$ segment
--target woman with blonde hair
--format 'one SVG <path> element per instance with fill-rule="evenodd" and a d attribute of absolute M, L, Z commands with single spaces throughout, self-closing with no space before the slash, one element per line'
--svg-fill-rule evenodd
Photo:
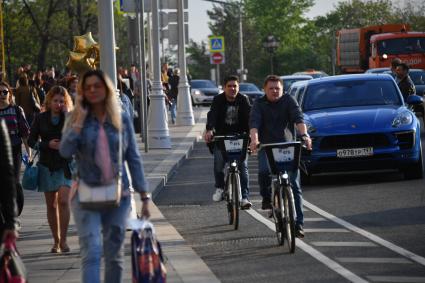
<path fill-rule="evenodd" d="M 45 99 L 45 111 L 36 116 L 30 130 L 29 145 L 33 148 L 40 150 L 40 156 L 37 165 L 39 169 L 39 176 L 38 191 L 44 192 L 47 208 L 47 217 L 54 241 L 54 245 L 51 249 L 51 253 L 66 253 L 70 251 L 67 241 L 67 234 L 70 217 L 69 194 L 71 183 L 71 173 L 69 167 L 69 160 L 61 157 L 59 153 L 59 146 L 62 136 L 62 131 L 65 121 L 65 116 L 68 111 L 73 109 L 72 100 L 66 89 L 61 86 L 54 86 L 49 91 Z"/>
<path fill-rule="evenodd" d="M 81 267 L 82 283 L 100 283 L 100 275 L 101 257 L 103 252 L 105 264 L 105 282 L 122 282 L 123 264 L 123 250 L 126 228 L 126 222 L 130 208 L 130 202 L 129 179 L 123 163 L 118 161 L 127 162 L 134 190 L 140 193 L 142 204 L 142 216 L 149 217 L 149 199 L 141 158 L 136 141 L 131 119 L 126 112 L 122 112 L 114 86 L 108 77 L 100 70 L 93 70 L 85 73 L 81 78 L 76 101 L 75 110 L 71 113 L 66 125 L 60 147 L 60 152 L 63 157 L 69 158 L 75 154 L 78 171 L 78 179 L 90 186 L 98 186 L 112 184 L 118 174 L 122 172 L 121 190 L 122 194 L 118 207 L 99 209 L 85 209 L 79 205 L 79 194 L 71 195 L 71 206 L 79 235 L 80 253 L 82 262 Z"/>

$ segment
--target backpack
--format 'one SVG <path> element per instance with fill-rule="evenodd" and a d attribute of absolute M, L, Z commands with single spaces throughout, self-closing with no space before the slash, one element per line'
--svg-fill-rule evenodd
<path fill-rule="evenodd" d="M 166 283 L 166 271 L 160 243 L 156 238 L 154 233 L 153 226 L 149 221 L 141 229 L 133 230 L 131 241 L 132 274 L 132 283 Z"/>

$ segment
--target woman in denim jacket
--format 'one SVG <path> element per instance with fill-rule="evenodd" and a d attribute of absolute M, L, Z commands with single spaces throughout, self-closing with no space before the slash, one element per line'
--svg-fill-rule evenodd
<path fill-rule="evenodd" d="M 131 120 L 126 113 L 121 113 L 117 95 L 109 78 L 101 70 L 93 70 L 85 73 L 81 79 L 76 100 L 75 110 L 70 114 L 64 129 L 60 147 L 60 152 L 63 157 L 69 158 L 75 154 L 79 176 L 86 183 L 93 186 L 111 183 L 119 170 L 118 166 L 119 140 L 118 131 L 122 130 L 122 160 L 127 162 L 132 182 L 132 187 L 141 194 L 142 204 L 142 216 L 149 217 L 149 200 L 140 153 L 139 153 Z M 119 207 L 115 208 L 99 210 L 88 210 L 80 207 L 78 201 L 78 194 L 71 195 L 71 206 L 78 231 L 81 257 L 82 282 L 91 283 L 100 282 L 100 264 L 102 253 L 105 259 L 105 282 L 121 282 L 123 267 L 123 250 L 126 228 L 126 222 L 130 208 L 129 179 L 123 163 L 122 166 L 122 177 L 123 191 Z"/>

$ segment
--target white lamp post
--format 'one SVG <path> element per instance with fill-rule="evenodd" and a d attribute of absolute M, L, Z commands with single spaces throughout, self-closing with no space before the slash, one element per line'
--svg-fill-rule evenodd
<path fill-rule="evenodd" d="M 184 16 L 184 0 L 178 0 L 178 33 L 179 37 L 178 52 L 178 58 L 180 70 L 180 75 L 178 88 L 177 111 L 177 125 L 187 126 L 191 126 L 195 124 L 194 119 L 192 106 L 191 102 L 190 91 L 189 85 L 187 79 L 186 61 L 185 44 L 185 39 Z"/>
<path fill-rule="evenodd" d="M 162 89 L 162 84 L 160 78 L 161 74 L 159 52 L 160 54 L 159 41 L 159 17 L 158 0 L 152 0 L 152 41 L 153 61 L 151 62 L 153 66 L 152 94 L 150 96 L 150 108 L 148 122 L 148 132 L 149 148 L 156 149 L 171 149 L 171 142 L 169 134 L 169 131 L 166 119 L 167 115 L 167 110 L 165 106 L 165 96 Z"/>
<path fill-rule="evenodd" d="M 100 55 L 100 69 L 104 71 L 109 77 L 112 81 L 115 87 L 117 86 L 116 64 L 115 43 L 114 23 L 113 4 L 113 0 L 103 0 L 98 2 L 98 19 L 99 33 Z"/>

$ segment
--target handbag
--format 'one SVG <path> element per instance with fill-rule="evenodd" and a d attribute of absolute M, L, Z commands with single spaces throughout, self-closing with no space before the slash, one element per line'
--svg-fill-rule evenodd
<path fill-rule="evenodd" d="M 133 230 L 131 238 L 131 250 L 132 272 L 132 282 L 137 283 L 166 283 L 166 268 L 164 262 L 164 258 L 160 243 L 155 235 L 154 228 L 150 221 L 142 221 L 142 227 Z"/>
<path fill-rule="evenodd" d="M 121 198 L 122 184 L 122 133 L 123 132 L 119 131 L 119 141 L 118 164 L 118 173 L 115 179 L 112 183 L 105 185 L 92 186 L 83 181 L 80 177 L 78 180 L 78 188 L 77 188 L 79 199 L 80 206 L 84 209 L 89 209 L 96 210 L 108 208 L 114 208 L 119 206 Z"/>
<path fill-rule="evenodd" d="M 26 270 L 24 265 L 17 251 L 16 247 L 16 243 L 13 237 L 6 237 L 5 241 L 4 241 L 0 259 L 0 283 L 27 283 L 26 276 Z"/>
<path fill-rule="evenodd" d="M 39 154 L 39 150 L 37 150 L 34 155 L 32 159 L 28 161 L 25 168 L 22 180 L 22 188 L 26 190 L 37 191 L 38 187 L 39 168 L 38 168 L 37 164 L 34 164 L 35 159 L 38 154 Z"/>

